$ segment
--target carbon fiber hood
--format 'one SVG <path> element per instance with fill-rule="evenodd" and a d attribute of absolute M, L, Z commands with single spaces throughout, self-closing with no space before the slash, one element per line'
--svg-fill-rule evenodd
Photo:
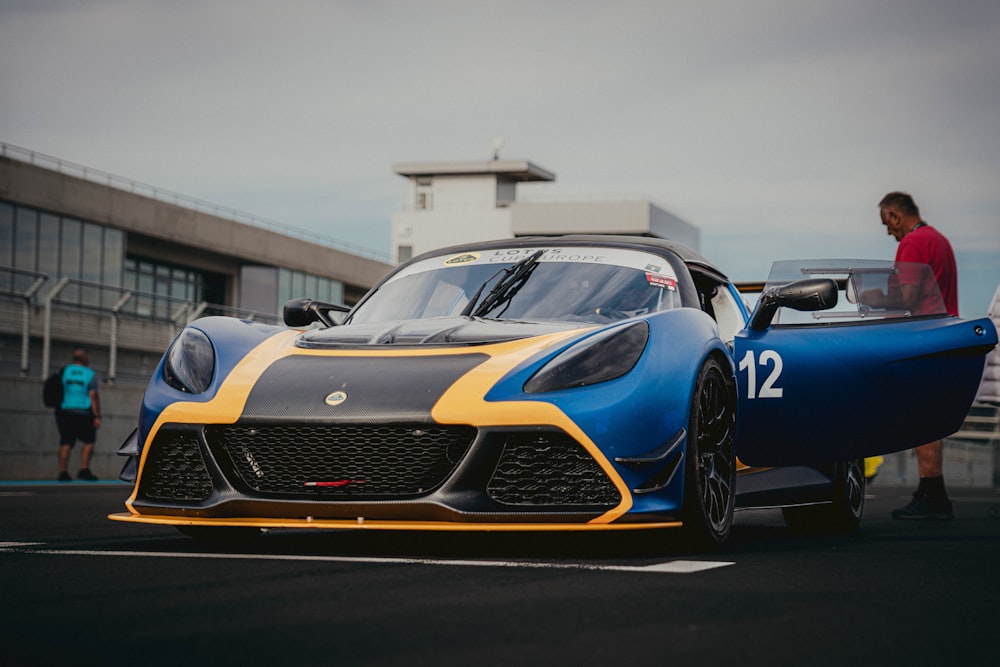
<path fill-rule="evenodd" d="M 320 348 L 366 346 L 437 346 L 486 344 L 520 339 L 579 328 L 592 327 L 593 323 L 551 322 L 531 322 L 485 319 L 466 317 L 448 317 L 414 320 L 352 324 L 308 332 L 299 338 L 297 345 L 304 348 Z"/>

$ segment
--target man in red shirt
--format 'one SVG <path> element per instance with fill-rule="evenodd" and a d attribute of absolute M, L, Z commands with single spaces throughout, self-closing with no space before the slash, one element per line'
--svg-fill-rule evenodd
<path fill-rule="evenodd" d="M 927 264 L 931 267 L 940 289 L 946 311 L 953 316 L 958 316 L 957 264 L 950 243 L 941 233 L 922 220 L 918 208 L 909 194 L 891 191 L 879 203 L 881 222 L 898 243 L 895 261 Z M 892 516 L 897 519 L 948 520 L 955 518 L 944 486 L 942 465 L 943 461 L 942 441 L 938 440 L 916 448 L 920 481 L 912 501 L 904 507 L 893 511 Z M 917 312 L 917 303 L 920 299 L 918 285 L 901 284 L 903 305 Z"/>

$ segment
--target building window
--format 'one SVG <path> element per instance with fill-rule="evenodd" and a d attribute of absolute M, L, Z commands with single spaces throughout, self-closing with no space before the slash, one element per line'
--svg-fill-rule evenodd
<path fill-rule="evenodd" d="M 418 210 L 430 210 L 432 207 L 433 198 L 431 192 L 426 192 L 418 191 L 416 195 L 416 201 L 415 208 Z"/>
<path fill-rule="evenodd" d="M 413 255 L 413 245 L 397 245 L 397 262 L 402 263 L 407 261 L 411 259 Z"/>
<path fill-rule="evenodd" d="M 0 203 L 0 267 L 13 267 L 14 240 L 14 208 L 11 204 Z"/>
<path fill-rule="evenodd" d="M 39 222 L 37 271 L 49 275 L 58 275 L 60 271 L 59 265 L 60 257 L 61 237 L 59 217 L 48 213 L 41 213 Z"/>
<path fill-rule="evenodd" d="M 38 263 L 38 211 L 21 207 L 17 207 L 15 214 L 14 249 L 14 268 L 30 271 L 37 271 Z"/>
<path fill-rule="evenodd" d="M 265 266 L 242 266 L 240 274 L 240 295 L 239 300 L 240 308 L 250 311 L 262 313 L 273 314 L 276 305 L 279 300 L 278 292 L 279 272 L 277 268 Z"/>
<path fill-rule="evenodd" d="M 104 289 L 100 285 L 115 288 L 121 287 L 125 235 L 121 231 L 32 208 L 0 202 L 0 268 L 13 268 L 52 277 L 65 277 L 91 285 L 71 284 L 64 288 L 57 297 L 60 302 L 85 306 L 110 307 L 119 297 L 116 289 Z M 10 276 L 17 290 L 26 289 L 35 278 L 23 275 Z"/>
<path fill-rule="evenodd" d="M 277 274 L 278 283 L 277 300 L 274 304 L 275 312 L 281 313 L 284 305 L 289 299 L 305 297 L 320 301 L 342 305 L 344 297 L 343 284 L 339 281 L 287 269 L 278 269 Z"/>
<path fill-rule="evenodd" d="M 507 207 L 514 203 L 516 198 L 516 183 L 512 181 L 498 181 L 496 191 L 496 206 L 499 208 Z"/>
<path fill-rule="evenodd" d="M 125 306 L 125 311 L 140 316 L 163 320 L 169 320 L 177 314 L 179 308 L 189 303 L 197 303 L 204 300 L 204 288 L 205 278 L 201 273 L 183 268 L 164 264 L 142 258 L 128 257 L 125 262 L 123 287 L 141 293 L 134 296 Z"/>
<path fill-rule="evenodd" d="M 29 288 L 39 276 L 70 278 L 73 282 L 63 288 L 56 299 L 61 304 L 108 309 L 116 304 L 127 290 L 135 293 L 123 306 L 122 313 L 165 321 L 185 316 L 185 308 L 205 302 L 208 306 L 204 314 L 231 314 L 230 277 L 224 274 L 197 270 L 136 255 L 126 256 L 126 233 L 120 230 L 0 200 L 0 292 L 19 294 Z M 302 296 L 337 304 L 344 302 L 344 285 L 339 281 L 298 271 L 271 267 L 253 266 L 243 268 L 236 302 L 244 309 L 264 315 L 277 316 L 288 299 Z"/>

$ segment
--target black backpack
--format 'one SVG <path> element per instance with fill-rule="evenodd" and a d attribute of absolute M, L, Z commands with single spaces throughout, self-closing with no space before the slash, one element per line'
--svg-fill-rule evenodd
<path fill-rule="evenodd" d="M 64 390 L 62 378 L 65 367 L 50 375 L 45 381 L 43 387 L 43 402 L 46 407 L 53 408 L 59 408 L 63 400 L 63 394 Z"/>

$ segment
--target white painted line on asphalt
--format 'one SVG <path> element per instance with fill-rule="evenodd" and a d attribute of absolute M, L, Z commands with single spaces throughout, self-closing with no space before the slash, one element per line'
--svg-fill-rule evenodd
<path fill-rule="evenodd" d="M 642 567 L 630 568 L 619 568 L 622 569 L 632 569 L 636 571 L 659 572 L 665 572 L 682 574 L 695 573 L 736 564 L 734 562 L 712 561 L 699 561 L 677 560 Z"/>
<path fill-rule="evenodd" d="M 499 567 L 545 569 L 564 569 L 652 573 L 691 574 L 736 564 L 732 562 L 676 560 L 641 566 L 577 563 L 461 560 L 380 557 L 362 557 L 268 554 L 241 554 L 139 551 L 63 550 L 36 548 L 43 545 L 39 543 L 0 542 L 0 552 L 11 552 L 31 554 L 106 557 L 138 557 L 245 560 L 376 564 L 404 564 L 475 567 Z"/>

